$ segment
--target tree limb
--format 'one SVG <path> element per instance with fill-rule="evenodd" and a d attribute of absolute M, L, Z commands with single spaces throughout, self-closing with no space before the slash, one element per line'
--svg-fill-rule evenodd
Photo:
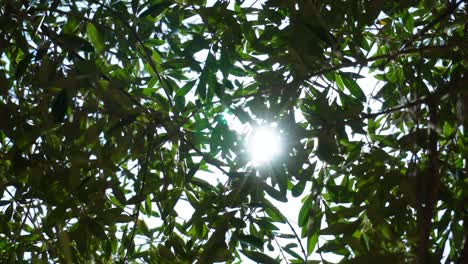
<path fill-rule="evenodd" d="M 367 63 L 375 61 L 381 59 L 387 59 L 390 61 L 395 59 L 400 56 L 409 54 L 414 53 L 419 53 L 424 50 L 434 48 L 434 46 L 427 46 L 416 48 L 408 48 L 414 41 L 423 35 L 443 19 L 454 12 L 459 5 L 465 1 L 461 0 L 456 3 L 448 6 L 446 10 L 428 24 L 416 34 L 403 44 L 401 49 L 396 52 L 392 53 L 374 56 L 363 60 L 358 60 L 354 62 L 345 62 L 339 65 L 323 69 L 309 74 L 307 78 L 310 78 L 315 76 L 324 74 L 344 68 L 349 67 L 353 67 L 361 65 L 366 65 Z M 444 46 L 439 46 L 439 48 L 447 47 L 446 45 Z"/>
<path fill-rule="evenodd" d="M 464 246 L 459 257 L 457 261 L 457 264 L 463 264 L 468 262 L 468 217 L 466 217 L 463 221 L 463 225 L 465 234 L 464 239 Z"/>
<path fill-rule="evenodd" d="M 418 263 L 423 264 L 430 262 L 430 243 L 429 243 L 432 224 L 432 217 L 440 186 L 439 172 L 438 151 L 438 137 L 437 132 L 434 127 L 438 123 L 437 105 L 431 102 L 429 105 L 429 125 L 428 154 L 427 166 L 425 175 L 419 175 L 421 187 L 423 191 L 420 194 L 420 204 L 417 209 L 417 217 L 419 232 L 419 240 L 417 248 L 417 259 Z"/>
<path fill-rule="evenodd" d="M 441 87 L 430 94 L 426 96 L 416 99 L 405 104 L 383 110 L 378 112 L 372 113 L 363 113 L 358 119 L 370 118 L 374 118 L 378 116 L 392 113 L 411 107 L 423 104 L 428 104 L 432 102 L 437 103 L 455 90 L 452 88 L 463 87 L 467 84 L 467 77 L 462 77 L 459 79 L 455 78 L 453 79 L 442 87 Z"/>
<path fill-rule="evenodd" d="M 459 5 L 465 1 L 461 0 L 457 2 L 448 6 L 447 9 L 432 21 L 428 24 L 415 35 L 411 38 L 403 45 L 401 50 L 405 49 L 410 45 L 417 39 L 423 35 L 438 23 L 443 19 L 454 12 Z"/>

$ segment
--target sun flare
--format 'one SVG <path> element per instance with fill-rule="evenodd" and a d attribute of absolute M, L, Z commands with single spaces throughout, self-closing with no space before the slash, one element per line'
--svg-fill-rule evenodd
<path fill-rule="evenodd" d="M 251 134 L 248 140 L 248 147 L 250 155 L 252 162 L 256 165 L 260 165 L 270 161 L 276 157 L 280 153 L 281 147 L 281 139 L 279 135 L 275 130 L 275 128 L 269 127 L 261 127 L 254 130 Z"/>

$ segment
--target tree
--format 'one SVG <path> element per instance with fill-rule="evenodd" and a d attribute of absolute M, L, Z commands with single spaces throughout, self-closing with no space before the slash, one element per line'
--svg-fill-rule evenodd
<path fill-rule="evenodd" d="M 310 254 L 328 252 L 340 255 L 343 263 L 440 263 L 466 263 L 468 256 L 468 158 L 467 5 L 462 1 L 384 1 L 380 0 L 344 1 L 314 0 L 290 1 L 207 1 L 184 0 L 116 1 L 82 0 L 27 1 L 1 0 L 0 33 L 0 194 L 0 258 L 2 263 L 33 262 L 96 263 L 186 263 L 239 262 L 247 258 L 260 263 L 315 263 Z M 286 143 L 284 154 L 264 169 L 251 165 L 242 142 L 243 136 L 228 125 L 229 115 L 252 127 L 261 122 L 276 122 Z M 304 198 L 296 223 L 276 208 L 275 201 L 287 201 L 291 196 Z M 190 219 L 178 218 L 177 203 L 187 202 L 194 211 Z M 206 170 L 226 181 L 214 185 L 199 175 Z M 364 79 L 375 79 L 376 87 L 364 87 Z M 329 234 L 335 238 L 320 244 L 318 238 Z M 162 223 L 154 228 L 148 225 L 148 219 Z M 286 233 L 279 225 L 291 227 Z"/>

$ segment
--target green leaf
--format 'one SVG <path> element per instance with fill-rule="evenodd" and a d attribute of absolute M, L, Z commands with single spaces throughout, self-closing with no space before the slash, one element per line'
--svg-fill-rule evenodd
<path fill-rule="evenodd" d="M 312 197 L 310 194 L 304 201 L 299 213 L 298 220 L 298 225 L 301 227 L 305 225 L 306 225 L 309 215 L 309 213 L 312 207 Z"/>
<path fill-rule="evenodd" d="M 198 85 L 197 84 L 196 94 L 199 95 L 202 100 L 206 100 L 208 95 L 207 94 L 208 89 L 207 85 L 208 75 L 209 73 L 206 67 L 205 67 L 202 72 L 199 78 Z"/>
<path fill-rule="evenodd" d="M 273 198 L 279 201 L 283 202 L 287 202 L 288 200 L 286 196 L 286 193 L 279 190 L 265 183 L 264 186 L 264 190 Z"/>
<path fill-rule="evenodd" d="M 348 77 L 349 76 L 343 76 L 342 74 L 342 80 L 347 89 L 348 89 L 353 96 L 363 102 L 364 102 L 367 100 L 366 96 L 355 80 Z"/>
<path fill-rule="evenodd" d="M 93 220 L 90 220 L 88 223 L 89 228 L 92 234 L 98 238 L 102 240 L 107 239 L 107 236 L 101 224 Z"/>
<path fill-rule="evenodd" d="M 263 248 L 264 243 L 263 240 L 255 236 L 251 235 L 247 235 L 239 234 L 238 237 L 240 241 L 248 244 L 258 248 L 260 249 L 264 249 Z"/>
<path fill-rule="evenodd" d="M 117 223 L 126 223 L 130 222 L 134 220 L 134 217 L 133 217 L 129 215 L 123 214 L 119 214 L 121 215 L 116 216 L 115 221 Z"/>
<path fill-rule="evenodd" d="M 52 113 L 54 120 L 58 123 L 60 123 L 64 121 L 67 112 L 68 104 L 67 96 L 67 92 L 65 89 L 61 89 L 63 90 L 55 97 L 52 107 Z"/>
<path fill-rule="evenodd" d="M 299 246 L 295 243 L 291 243 L 286 246 L 284 247 L 281 247 L 289 254 L 297 259 L 302 260 L 300 261 L 304 261 L 304 260 L 301 255 L 300 255 L 293 250 L 292 248 L 296 248 Z"/>
<path fill-rule="evenodd" d="M 335 74 L 335 79 L 337 86 L 338 87 L 340 91 L 344 91 L 344 87 L 345 87 L 342 79 L 339 74 Z"/>
<path fill-rule="evenodd" d="M 96 50 L 97 52 L 101 52 L 103 51 L 105 47 L 104 42 L 102 37 L 95 26 L 91 23 L 87 23 L 86 29 L 89 40 Z"/>
<path fill-rule="evenodd" d="M 269 201 L 267 199 L 263 199 L 262 204 L 264 204 L 264 207 L 265 211 L 270 218 L 274 221 L 282 223 L 286 223 L 286 219 L 287 219 L 280 211 L 278 208 Z"/>
<path fill-rule="evenodd" d="M 259 226 L 261 228 L 264 230 L 279 230 L 279 228 L 272 223 L 270 222 L 268 218 L 263 218 L 261 219 L 256 219 L 255 221 Z"/>
<path fill-rule="evenodd" d="M 293 234 L 280 234 L 276 237 L 282 238 L 289 239 L 296 239 L 296 236 Z"/>
<path fill-rule="evenodd" d="M 6 200 L 5 200 L 0 200 L 0 206 L 4 206 L 13 202 Z"/>
<path fill-rule="evenodd" d="M 193 87 L 196 82 L 196 80 L 195 80 L 188 82 L 183 86 L 181 88 L 177 90 L 175 96 L 178 97 L 182 97 L 186 95 Z"/>
<path fill-rule="evenodd" d="M 25 56 L 18 64 L 15 71 L 15 79 L 19 79 L 22 78 L 26 71 L 28 66 L 29 66 L 32 58 L 32 54 L 29 54 Z"/>
<path fill-rule="evenodd" d="M 318 157 L 323 160 L 331 164 L 336 164 L 337 160 L 335 159 L 334 154 L 338 152 L 338 147 L 336 143 L 335 139 L 333 135 L 326 132 L 327 131 L 323 131 L 319 134 L 318 143 L 318 147 L 316 152 Z"/>
<path fill-rule="evenodd" d="M 454 129 L 449 123 L 450 122 L 445 122 L 443 128 L 443 132 L 444 136 L 448 138 L 453 133 Z"/>
<path fill-rule="evenodd" d="M 169 248 L 161 244 L 158 244 L 158 251 L 161 256 L 168 261 L 173 261 L 177 258 L 176 257 Z"/>
<path fill-rule="evenodd" d="M 3 215 L 4 219 L 8 222 L 11 218 L 13 214 L 13 204 L 10 204 L 7 208 L 3 213 Z"/>
<path fill-rule="evenodd" d="M 161 64 L 161 67 L 168 69 L 179 69 L 189 67 L 191 66 L 191 64 L 188 60 L 184 59 L 170 59 L 172 60 L 168 60 Z"/>
<path fill-rule="evenodd" d="M 201 255 L 200 254 L 199 261 L 202 263 L 209 263 L 225 261 L 229 258 L 230 253 L 227 246 L 225 242 L 226 237 L 226 233 L 229 228 L 229 221 L 232 215 L 228 213 L 218 217 L 216 224 L 216 228 L 214 232 L 209 239 L 206 244 Z"/>
<path fill-rule="evenodd" d="M 158 93 L 157 92 L 154 96 L 155 100 L 159 103 L 158 104 L 161 108 L 163 110 L 166 112 L 169 112 L 171 109 L 170 103 L 167 98 Z"/>
<path fill-rule="evenodd" d="M 300 180 L 291 190 L 291 192 L 293 197 L 297 197 L 301 195 L 303 192 L 305 188 L 307 182 L 304 180 Z"/>
<path fill-rule="evenodd" d="M 257 263 L 274 264 L 280 263 L 281 262 L 276 259 L 274 259 L 267 255 L 263 253 L 254 251 L 244 250 L 240 250 L 240 252 L 241 252 L 250 259 L 257 262 Z"/>
<path fill-rule="evenodd" d="M 147 8 L 144 12 L 140 13 L 138 17 L 141 19 L 147 16 L 157 17 L 160 14 L 168 7 L 172 4 L 171 3 L 170 1 L 159 1 Z"/>
<path fill-rule="evenodd" d="M 231 109 L 231 110 L 238 119 L 239 117 L 239 121 L 244 124 L 244 123 L 249 122 L 252 120 L 252 119 L 248 113 L 244 110 L 239 107 L 235 107 Z"/>

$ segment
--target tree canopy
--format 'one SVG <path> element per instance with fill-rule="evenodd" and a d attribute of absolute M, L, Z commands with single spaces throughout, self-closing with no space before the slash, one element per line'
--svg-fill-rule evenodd
<path fill-rule="evenodd" d="M 341 256 L 341 263 L 468 263 L 468 91 L 467 86 L 468 6 L 462 0 L 382 1 L 282 0 L 222 1 L 182 0 L 68 0 L 38 1 L 0 0 L 0 262 L 67 263 L 240 263 L 248 259 L 260 263 L 328 263 L 322 254 L 331 253 Z M 251 127 L 275 122 L 283 140 L 282 153 L 264 167 L 251 163 L 244 143 L 246 135 L 231 125 L 232 119 Z M 275 204 L 302 197 L 300 211 L 286 216 Z M 179 217 L 181 203 L 194 212 L 189 218 Z"/>

